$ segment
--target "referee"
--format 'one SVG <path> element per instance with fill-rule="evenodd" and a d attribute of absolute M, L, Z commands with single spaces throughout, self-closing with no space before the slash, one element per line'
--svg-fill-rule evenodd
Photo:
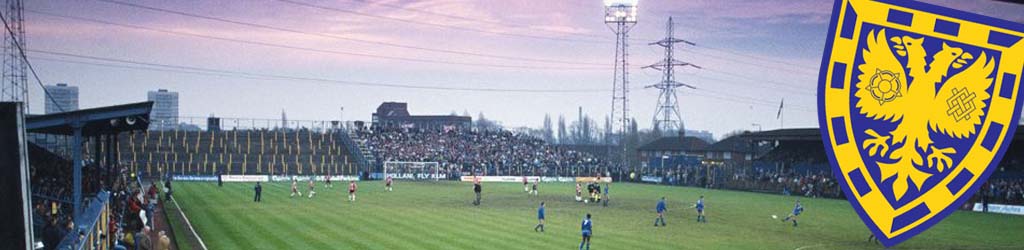
<path fill-rule="evenodd" d="M 474 205 L 478 206 L 481 202 L 481 189 L 480 178 L 474 175 L 474 185 L 473 189 L 475 193 L 475 198 Z"/>
<path fill-rule="evenodd" d="M 254 202 L 261 202 L 261 199 L 262 187 L 260 184 L 260 182 L 257 182 L 254 188 L 255 193 L 254 198 Z"/>

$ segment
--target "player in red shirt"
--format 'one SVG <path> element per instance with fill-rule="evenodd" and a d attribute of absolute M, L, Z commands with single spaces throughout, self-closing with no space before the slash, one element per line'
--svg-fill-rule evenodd
<path fill-rule="evenodd" d="M 528 181 L 528 180 L 526 176 L 524 175 L 522 178 L 522 180 L 524 188 L 524 192 L 528 192 L 529 194 Z"/>
<path fill-rule="evenodd" d="M 311 176 L 309 181 L 308 183 L 309 193 L 308 198 L 313 198 L 316 192 L 314 191 L 315 185 L 315 177 L 313 177 Z"/>
<path fill-rule="evenodd" d="M 536 179 L 532 186 L 532 191 L 531 189 L 530 194 L 533 194 L 534 196 L 538 196 L 538 189 L 539 179 L 540 178 Z"/>
<path fill-rule="evenodd" d="M 297 179 L 293 179 L 293 184 L 292 182 L 291 189 L 292 191 L 290 197 L 299 196 L 300 196 L 301 198 L 302 194 L 298 189 L 297 184 Z"/>
<path fill-rule="evenodd" d="M 393 190 L 392 185 L 393 180 L 391 176 L 387 176 L 385 180 L 386 187 L 384 188 L 389 192 Z"/>
<path fill-rule="evenodd" d="M 581 185 L 578 181 L 576 184 L 576 201 L 582 201 Z"/>
<path fill-rule="evenodd" d="M 354 181 L 350 181 L 349 188 L 349 201 L 355 201 L 356 197 L 356 193 L 357 187 L 356 183 Z"/>

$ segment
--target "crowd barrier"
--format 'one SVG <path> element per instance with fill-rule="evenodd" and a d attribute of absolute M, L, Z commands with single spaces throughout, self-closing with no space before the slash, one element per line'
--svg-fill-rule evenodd
<path fill-rule="evenodd" d="M 309 181 L 311 178 L 315 181 L 326 181 L 328 175 L 221 175 L 221 182 L 283 182 L 295 180 L 298 181 Z M 172 179 L 176 181 L 216 182 L 218 179 L 216 175 L 174 175 Z M 330 178 L 333 181 L 358 181 L 361 179 L 357 176 L 351 175 L 331 175 Z"/>
<path fill-rule="evenodd" d="M 1024 206 L 1015 205 L 993 204 L 988 204 L 988 212 L 993 213 L 1005 214 L 1018 215 L 1024 215 Z M 981 203 L 975 203 L 973 209 L 976 212 L 980 212 L 984 211 L 983 204 Z"/>
<path fill-rule="evenodd" d="M 110 193 L 106 191 L 102 191 L 96 195 L 82 214 L 82 218 L 76 219 L 74 230 L 68 233 L 56 249 L 93 250 L 102 250 L 113 249 L 106 234 L 108 231 L 110 211 L 110 202 L 109 204 Z"/>
<path fill-rule="evenodd" d="M 610 177 L 553 177 L 526 176 L 528 182 L 534 182 L 538 180 L 542 182 L 593 182 L 610 183 L 614 180 Z M 523 179 L 523 176 L 475 176 L 477 178 L 479 178 L 481 182 L 502 182 L 521 183 Z M 473 176 L 462 176 L 460 181 L 467 182 L 474 182 L 474 176 Z"/>

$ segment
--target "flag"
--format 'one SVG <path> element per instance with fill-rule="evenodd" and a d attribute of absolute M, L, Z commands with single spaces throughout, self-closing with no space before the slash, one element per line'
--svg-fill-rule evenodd
<path fill-rule="evenodd" d="M 780 105 L 778 109 L 777 115 L 777 119 L 780 119 L 782 114 L 782 112 L 784 105 L 784 100 L 783 98 L 780 102 Z"/>

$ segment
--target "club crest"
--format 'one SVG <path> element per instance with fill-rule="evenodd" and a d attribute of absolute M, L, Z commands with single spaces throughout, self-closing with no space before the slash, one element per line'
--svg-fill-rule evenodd
<path fill-rule="evenodd" d="M 922 232 L 947 216 L 976 192 L 999 162 L 1016 129 L 1021 107 L 1021 78 L 1024 73 L 1024 25 L 913 1 L 836 0 L 819 78 L 819 120 L 824 143 L 836 177 L 857 213 L 884 245 L 893 246 Z"/>

